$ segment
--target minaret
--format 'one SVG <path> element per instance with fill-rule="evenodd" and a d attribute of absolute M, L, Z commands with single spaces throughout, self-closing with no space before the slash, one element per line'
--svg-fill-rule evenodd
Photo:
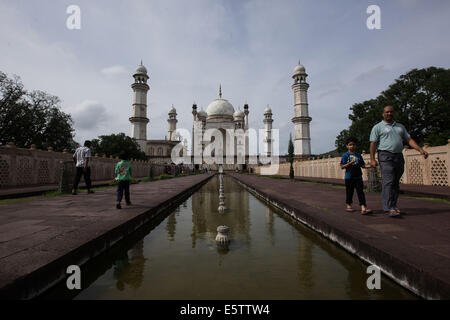
<path fill-rule="evenodd" d="M 131 86 L 133 90 L 133 113 L 129 120 L 131 123 L 131 137 L 136 139 L 140 147 L 141 151 L 146 152 L 147 132 L 147 123 L 150 121 L 147 117 L 147 93 L 149 89 L 147 82 L 149 78 L 147 74 L 147 69 L 143 66 L 141 60 L 141 64 L 137 68 L 135 73 L 133 76 L 135 80 Z"/>
<path fill-rule="evenodd" d="M 191 155 L 193 158 L 194 154 L 194 145 L 195 141 L 194 128 L 195 122 L 197 119 L 197 105 L 194 101 L 192 108 L 193 121 L 192 124 L 192 133 L 191 150 Z"/>
<path fill-rule="evenodd" d="M 247 103 L 245 103 L 244 106 L 244 113 L 245 117 L 244 124 L 244 129 L 247 130 L 248 130 L 248 121 L 249 107 Z"/>
<path fill-rule="evenodd" d="M 244 121 L 244 130 L 246 133 L 249 128 L 248 113 L 249 115 L 249 106 L 247 102 L 244 105 L 244 116 L 245 114 Z M 249 137 L 247 134 L 245 137 L 245 155 L 246 157 L 249 156 L 249 152 L 250 148 L 249 147 Z"/>
<path fill-rule="evenodd" d="M 272 134 L 271 136 L 272 124 L 273 121 L 272 116 L 272 111 L 268 104 L 264 111 L 264 124 L 265 130 L 264 151 L 264 155 L 268 157 L 272 156 Z"/>
<path fill-rule="evenodd" d="M 176 134 L 175 136 L 176 129 L 176 125 L 177 121 L 176 116 L 177 116 L 176 109 L 175 109 L 172 104 L 172 107 L 168 113 L 169 117 L 167 121 L 168 121 L 168 140 L 171 141 L 175 141 L 176 139 Z"/>
<path fill-rule="evenodd" d="M 303 65 L 301 65 L 299 60 L 299 64 L 295 67 L 293 76 L 294 82 L 292 86 L 294 94 L 294 116 L 292 120 L 295 129 L 294 142 L 294 156 L 301 157 L 309 156 L 311 153 L 310 123 L 312 119 L 309 115 L 308 110 L 308 105 L 307 92 L 309 85 L 306 81 L 307 74 Z"/>

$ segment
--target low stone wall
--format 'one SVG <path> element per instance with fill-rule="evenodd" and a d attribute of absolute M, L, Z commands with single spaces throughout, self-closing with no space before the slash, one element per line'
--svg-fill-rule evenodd
<path fill-rule="evenodd" d="M 50 148 L 48 151 L 33 149 L 27 149 L 17 148 L 11 144 L 7 146 L 0 146 L 0 188 L 11 188 L 29 186 L 41 186 L 58 184 L 61 178 L 61 174 L 64 164 L 72 161 L 72 154 L 65 152 L 53 152 Z M 102 181 L 111 180 L 115 177 L 114 170 L 119 158 L 112 158 L 93 156 L 91 164 L 91 177 L 92 181 Z M 133 177 L 138 178 L 142 178 L 151 176 L 156 177 L 165 173 L 171 174 L 180 173 L 180 168 L 175 168 L 177 166 L 153 164 L 147 161 L 132 161 L 133 171 Z M 182 170 L 185 173 L 189 173 L 190 169 L 186 167 Z"/>
<path fill-rule="evenodd" d="M 429 157 L 425 160 L 420 153 L 413 149 L 404 148 L 403 153 L 405 160 L 405 171 L 400 181 L 401 183 L 408 184 L 443 186 L 450 186 L 449 172 L 450 152 L 450 139 L 447 145 L 432 147 L 425 145 L 424 149 L 429 153 Z M 330 158 L 322 159 L 312 159 L 295 161 L 293 165 L 294 169 L 294 175 L 298 177 L 312 177 L 323 178 L 344 179 L 345 171 L 340 168 L 341 157 Z M 289 175 L 290 163 L 280 163 L 277 175 Z M 370 161 L 370 155 L 363 153 L 363 157 L 368 165 Z M 260 166 L 254 169 L 258 175 L 261 171 L 261 167 L 268 167 L 266 166 Z M 367 170 L 363 170 L 363 177 L 367 182 Z"/>

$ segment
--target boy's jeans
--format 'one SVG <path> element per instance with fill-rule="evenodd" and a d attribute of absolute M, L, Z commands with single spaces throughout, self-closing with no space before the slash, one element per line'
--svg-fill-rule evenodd
<path fill-rule="evenodd" d="M 393 209 L 397 208 L 397 202 L 399 194 L 400 189 L 399 184 L 400 179 L 404 171 L 404 159 L 402 153 L 393 153 L 386 151 L 378 151 L 378 160 L 381 168 L 382 184 L 382 200 L 383 210 L 387 212 Z"/>
<path fill-rule="evenodd" d="M 129 192 L 130 181 L 128 180 L 120 180 L 122 181 L 118 181 L 117 196 L 117 202 L 121 202 L 123 196 L 123 192 L 125 192 L 125 197 L 126 203 L 130 203 L 130 190 Z"/>
<path fill-rule="evenodd" d="M 366 205 L 366 202 L 364 193 L 363 189 L 364 187 L 362 178 L 360 179 L 345 179 L 346 191 L 346 204 L 352 205 L 353 201 L 353 196 L 354 190 L 356 187 L 359 203 L 361 205 Z"/>

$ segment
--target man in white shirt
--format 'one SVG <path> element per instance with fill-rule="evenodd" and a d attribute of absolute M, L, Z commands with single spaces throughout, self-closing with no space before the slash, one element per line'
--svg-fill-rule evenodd
<path fill-rule="evenodd" d="M 78 185 L 82 175 L 83 175 L 89 193 L 93 193 L 91 189 L 90 169 L 91 153 L 90 146 L 91 148 L 91 141 L 86 140 L 83 147 L 77 148 L 73 156 L 74 163 L 76 164 L 76 170 L 75 177 L 73 185 L 72 194 L 76 196 Z"/>

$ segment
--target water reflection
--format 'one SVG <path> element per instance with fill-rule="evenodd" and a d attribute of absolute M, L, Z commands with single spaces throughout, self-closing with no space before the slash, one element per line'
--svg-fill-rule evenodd
<path fill-rule="evenodd" d="M 124 290 L 126 285 L 128 285 L 132 288 L 137 289 L 142 285 L 144 277 L 143 275 L 144 273 L 146 259 L 143 252 L 144 245 L 143 240 L 139 240 L 130 250 L 124 252 L 114 263 L 114 270 L 113 275 L 116 280 L 116 288 L 121 291 Z"/>
<path fill-rule="evenodd" d="M 170 241 L 174 241 L 175 240 L 176 226 L 177 223 L 176 218 L 180 211 L 180 207 L 177 208 L 177 209 L 168 216 L 167 221 L 166 227 L 168 240 Z"/>
<path fill-rule="evenodd" d="M 232 186 L 232 177 L 226 176 L 223 179 L 225 186 L 225 194 L 227 201 L 227 214 L 220 214 L 216 211 L 219 205 L 219 194 L 218 196 L 219 183 L 219 179 L 213 179 L 200 190 L 192 195 L 192 231 L 191 235 L 192 243 L 192 248 L 196 248 L 196 243 L 198 239 L 207 240 L 215 240 L 217 233 L 217 226 L 222 225 L 227 225 L 230 229 L 230 238 L 235 241 L 238 239 L 250 242 L 250 223 L 249 200 L 250 194 Z"/>
<path fill-rule="evenodd" d="M 314 287 L 315 283 L 314 282 L 314 278 L 315 276 L 313 272 L 313 245 L 311 241 L 307 241 L 303 238 L 298 238 L 297 262 L 298 266 L 297 271 L 298 269 L 297 275 L 299 280 L 299 284 L 300 288 L 306 292 Z"/>
<path fill-rule="evenodd" d="M 224 215 L 217 212 L 219 201 L 219 182 L 216 176 L 169 214 L 139 236 L 119 249 L 114 249 L 104 258 L 92 261 L 82 272 L 89 281 L 83 284 L 84 290 L 75 298 L 84 299 L 349 299 L 414 298 L 409 293 L 383 277 L 381 290 L 368 290 L 366 286 L 366 266 L 357 259 L 314 232 L 295 222 L 287 215 L 265 204 L 246 191 L 229 176 L 224 176 L 224 183 L 228 210 Z M 215 239 L 219 225 L 227 225 L 230 229 L 230 244 L 226 247 L 217 246 Z M 62 284 L 53 297 L 67 296 L 67 289 Z"/>
<path fill-rule="evenodd" d="M 274 226 L 274 215 L 272 211 L 269 207 L 266 207 L 266 218 L 267 230 L 270 237 L 269 237 L 271 245 L 274 246 L 275 242 L 274 235 L 275 235 Z"/>

